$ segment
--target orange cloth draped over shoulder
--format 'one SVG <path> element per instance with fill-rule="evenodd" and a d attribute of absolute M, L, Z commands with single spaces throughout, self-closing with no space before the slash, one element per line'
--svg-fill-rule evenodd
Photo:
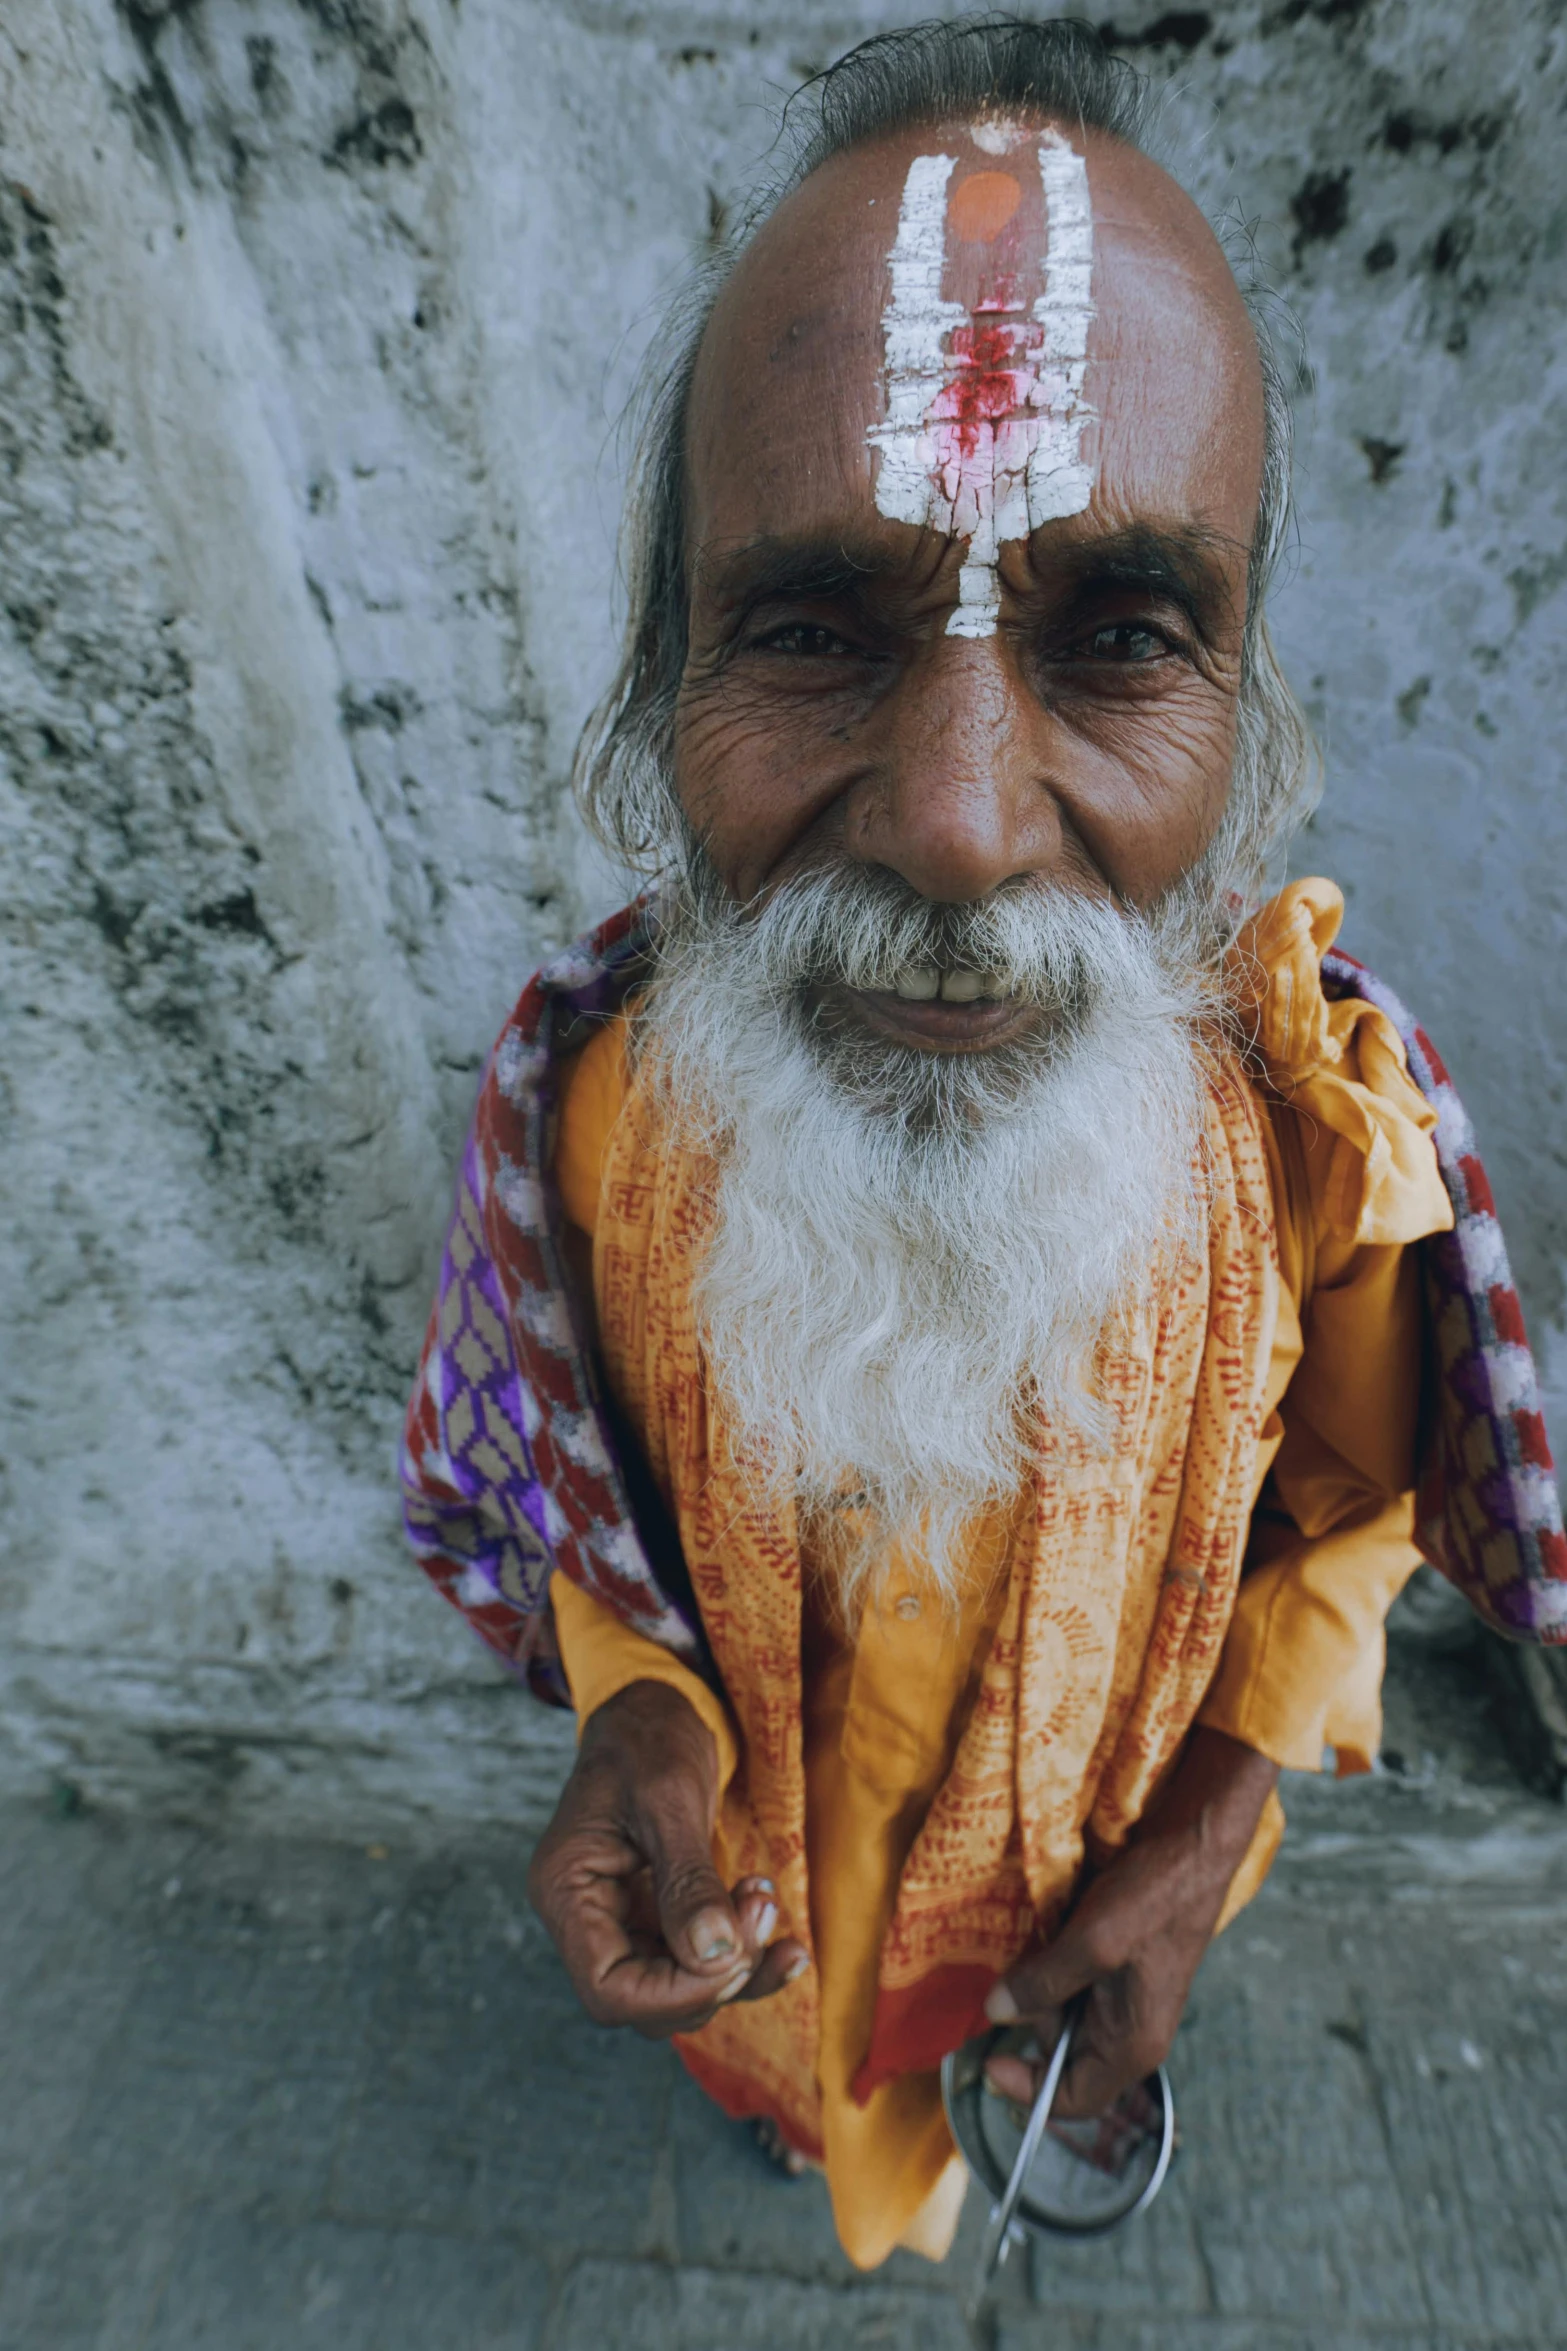
<path fill-rule="evenodd" d="M 951 2239 L 964 2184 L 938 2098 L 939 2057 L 982 2024 L 985 1993 L 1026 1945 L 1061 1919 L 1084 1867 L 1121 1847 L 1199 1720 L 1294 1768 L 1367 1769 L 1378 1744 L 1383 1616 L 1418 1558 L 1410 1539 L 1423 1312 L 1411 1242 L 1452 1222 L 1429 1137 L 1434 1117 L 1408 1076 L 1396 1032 L 1371 1005 L 1325 1000 L 1318 967 L 1343 910 L 1330 883 L 1293 884 L 1255 920 L 1236 957 L 1255 1009 L 1252 1065 L 1224 1065 L 1210 1087 L 1204 1144 L 1213 1199 L 1207 1253 L 1182 1264 L 1105 1374 L 1116 1434 L 1108 1454 L 1049 1438 L 1017 1507 L 975 1528 L 973 1569 L 958 1620 L 927 1600 L 900 1564 L 851 1639 L 834 1629 L 787 1508 L 764 1507 L 740 1470 L 706 1382 L 691 1304 L 692 1265 L 711 1214 L 713 1167 L 666 1134 L 626 1064 L 624 1021 L 608 1025 L 578 1057 L 565 1088 L 555 1166 L 568 1218 L 590 1236 L 603 1366 L 677 1523 L 723 1694 L 558 1577 L 552 1588 L 561 1651 L 580 1719 L 637 1678 L 682 1689 L 718 1741 L 723 1788 L 715 1858 L 727 1881 L 761 1870 L 778 1884 L 783 1926 L 808 1943 L 815 1967 L 770 2001 L 727 2009 L 678 2046 L 692 2074 L 731 2114 L 769 2114 L 792 2144 L 825 2166 L 841 2242 L 856 2264 L 873 2266 L 900 2242 L 939 2258 Z M 1227 1920 L 1267 1874 L 1284 1822 L 1274 1799 L 1230 1892 Z"/>

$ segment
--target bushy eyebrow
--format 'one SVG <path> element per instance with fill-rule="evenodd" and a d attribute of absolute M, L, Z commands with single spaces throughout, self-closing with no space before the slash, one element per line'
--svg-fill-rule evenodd
<path fill-rule="evenodd" d="M 831 600 L 863 590 L 869 582 L 892 571 L 885 547 L 857 546 L 843 534 L 828 536 L 764 536 L 718 554 L 703 552 L 696 566 L 705 587 L 722 609 L 744 611 L 769 602 Z"/>
<path fill-rule="evenodd" d="M 1234 593 L 1225 559 L 1248 552 L 1220 533 L 1195 525 L 1156 525 L 1133 522 L 1114 532 L 1073 537 L 1050 547 L 1050 568 L 1064 575 L 1073 603 L 1082 605 L 1108 590 L 1139 593 L 1171 603 L 1195 628 L 1204 629 L 1233 612 Z"/>
<path fill-rule="evenodd" d="M 1034 539 L 1034 565 L 1041 575 L 1055 575 L 1073 608 L 1089 605 L 1096 596 L 1115 591 L 1141 593 L 1170 603 L 1201 631 L 1231 611 L 1234 599 L 1225 559 L 1246 553 L 1222 534 L 1197 525 L 1132 522 L 1116 530 L 1063 533 L 1054 525 Z M 720 609 L 736 621 L 766 604 L 861 599 L 879 583 L 906 580 L 908 565 L 889 549 L 886 540 L 839 532 L 828 535 L 765 535 L 721 551 L 705 550 L 697 557 L 698 576 Z"/>

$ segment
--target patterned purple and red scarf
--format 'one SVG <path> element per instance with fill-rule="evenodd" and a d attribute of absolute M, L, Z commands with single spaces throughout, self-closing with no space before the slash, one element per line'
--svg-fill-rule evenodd
<path fill-rule="evenodd" d="M 532 977 L 490 1059 L 464 1151 L 435 1303 L 406 1423 L 402 1462 L 405 1524 L 415 1555 L 438 1589 L 541 1698 L 569 1705 L 547 1601 L 550 1575 L 558 1570 L 606 1605 L 622 1622 L 708 1671 L 700 1624 L 672 1527 L 602 1384 L 564 1265 L 562 1209 L 552 1176 L 560 1063 L 617 1012 L 648 969 L 656 916 L 645 899 L 621 911 Z M 1324 992 L 1372 1002 L 1397 1028 L 1414 1082 L 1439 1115 L 1434 1141 L 1456 1228 L 1421 1242 L 1433 1387 L 1417 1495 L 1415 1541 L 1492 1629 L 1515 1641 L 1567 1644 L 1567 1541 L 1525 1328 L 1491 1194 L 1466 1113 L 1435 1049 L 1395 995 L 1353 958 L 1334 948 L 1322 960 Z"/>

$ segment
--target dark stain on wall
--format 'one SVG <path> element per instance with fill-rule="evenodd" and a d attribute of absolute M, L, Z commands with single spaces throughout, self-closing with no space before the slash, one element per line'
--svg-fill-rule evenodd
<path fill-rule="evenodd" d="M 1291 242 L 1297 262 L 1308 245 L 1328 242 L 1340 236 L 1350 216 L 1349 191 L 1352 174 L 1348 166 L 1335 171 L 1310 171 L 1289 202 L 1295 229 Z"/>
<path fill-rule="evenodd" d="M 1411 155 L 1424 148 L 1446 157 L 1468 144 L 1483 155 L 1493 148 L 1507 126 L 1508 116 L 1503 110 L 1439 120 L 1417 109 L 1400 107 L 1385 115 L 1381 128 L 1379 142 L 1396 155 Z"/>
<path fill-rule="evenodd" d="M 404 97 L 390 96 L 343 127 L 336 136 L 324 161 L 340 169 L 355 164 L 381 169 L 392 167 L 412 168 L 424 154 L 423 144 L 414 112 Z"/>
<path fill-rule="evenodd" d="M 1359 444 L 1367 461 L 1370 479 L 1373 485 L 1382 485 L 1393 477 L 1405 452 L 1407 444 L 1373 436 L 1361 436 Z"/>
<path fill-rule="evenodd" d="M 1101 23 L 1098 30 L 1107 45 L 1121 50 L 1173 48 L 1189 52 L 1199 47 L 1213 32 L 1213 18 L 1207 10 L 1174 10 L 1163 13 L 1144 28 L 1134 30 L 1122 27 L 1109 19 Z"/>
<path fill-rule="evenodd" d="M 1308 19 L 1322 23 L 1351 25 L 1369 13 L 1375 0 L 1286 0 L 1277 21 L 1286 26 L 1297 25 Z"/>

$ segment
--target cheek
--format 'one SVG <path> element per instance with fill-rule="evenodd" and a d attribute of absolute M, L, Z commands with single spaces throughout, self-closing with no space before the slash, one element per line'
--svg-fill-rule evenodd
<path fill-rule="evenodd" d="M 1082 740 L 1083 756 L 1071 795 L 1073 820 L 1113 887 L 1135 903 L 1147 903 L 1178 881 L 1205 851 L 1223 817 L 1235 748 L 1235 705 L 1227 698 L 1191 688 L 1145 709 L 1106 714 Z"/>
<path fill-rule="evenodd" d="M 676 792 L 688 822 L 703 840 L 724 883 L 737 897 L 753 896 L 816 811 L 807 747 L 773 716 L 764 722 L 742 695 L 708 688 L 682 695 L 673 732 Z"/>

